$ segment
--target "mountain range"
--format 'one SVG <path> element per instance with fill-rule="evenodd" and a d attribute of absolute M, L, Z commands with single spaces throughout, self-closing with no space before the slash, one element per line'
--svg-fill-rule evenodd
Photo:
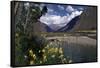
<path fill-rule="evenodd" d="M 37 32 L 71 32 L 85 30 L 96 30 L 97 28 L 97 8 L 95 7 L 87 7 L 86 11 L 85 9 L 84 12 L 80 15 L 75 17 L 68 23 L 64 26 L 57 30 L 56 31 L 50 28 L 49 26 L 45 24 L 40 22 L 36 23 L 34 28 L 36 29 L 33 29 Z"/>

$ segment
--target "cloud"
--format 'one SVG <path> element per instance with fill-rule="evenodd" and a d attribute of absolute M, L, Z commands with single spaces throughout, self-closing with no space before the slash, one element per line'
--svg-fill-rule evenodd
<path fill-rule="evenodd" d="M 70 6 L 67 6 L 66 11 L 70 13 L 74 11 L 75 10 L 72 6 L 68 5 Z"/>
<path fill-rule="evenodd" d="M 81 7 L 77 9 L 81 10 L 79 11 L 83 11 L 85 9 Z"/>
<path fill-rule="evenodd" d="M 48 11 L 49 12 L 53 12 L 55 10 L 48 8 L 47 7 Z"/>
<path fill-rule="evenodd" d="M 51 29 L 56 30 L 60 28 L 61 28 L 61 27 L 66 25 L 66 22 L 67 16 L 61 16 L 63 17 L 56 15 L 47 15 L 49 14 L 42 16 L 40 19 L 41 22 L 44 23 L 50 27 Z"/>
<path fill-rule="evenodd" d="M 58 9 L 59 8 L 62 10 L 64 10 L 64 7 L 60 5 L 58 5 Z"/>
<path fill-rule="evenodd" d="M 46 15 L 41 16 L 39 20 L 43 23 L 47 25 L 52 29 L 56 31 L 57 30 L 61 28 L 62 27 L 63 27 L 68 24 L 71 20 L 77 16 L 81 15 L 83 11 L 79 11 L 74 9 L 70 6 L 66 9 L 70 9 L 68 10 L 72 13 L 68 14 L 66 11 L 67 14 L 63 16 L 51 14 L 48 13 L 50 12 L 54 12 L 54 10 L 47 8 L 49 9 L 47 13 L 46 14 Z"/>
<path fill-rule="evenodd" d="M 70 14 L 67 20 L 70 21 L 77 16 L 81 15 L 83 11 L 75 11 L 71 13 L 71 16 Z"/>

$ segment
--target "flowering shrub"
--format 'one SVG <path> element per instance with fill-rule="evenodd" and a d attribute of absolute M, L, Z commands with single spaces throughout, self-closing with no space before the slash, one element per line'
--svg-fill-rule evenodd
<path fill-rule="evenodd" d="M 39 59 L 37 55 L 36 57 L 36 54 L 31 50 L 29 50 L 29 54 L 32 58 L 30 62 L 30 65 L 41 64 L 57 64 L 66 63 L 70 63 L 73 61 L 69 59 L 64 56 L 63 49 L 60 47 L 56 47 L 55 44 L 57 43 L 53 42 L 49 42 L 43 49 L 38 51 L 40 53 L 42 53 L 42 56 L 40 60 Z"/>

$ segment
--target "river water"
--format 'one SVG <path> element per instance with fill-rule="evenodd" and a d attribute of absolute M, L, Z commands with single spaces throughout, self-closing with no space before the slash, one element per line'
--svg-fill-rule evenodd
<path fill-rule="evenodd" d="M 60 43 L 59 47 L 62 47 L 64 52 L 64 54 L 66 57 L 71 59 L 73 63 L 86 62 L 93 62 L 97 61 L 97 48 L 96 39 L 94 39 L 84 36 L 77 36 L 79 37 L 71 36 L 66 37 L 68 36 L 64 37 L 48 37 L 48 39 L 52 39 L 61 40 L 59 41 Z"/>

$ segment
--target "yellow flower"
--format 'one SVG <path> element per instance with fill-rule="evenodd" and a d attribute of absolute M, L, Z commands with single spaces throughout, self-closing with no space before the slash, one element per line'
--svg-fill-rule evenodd
<path fill-rule="evenodd" d="M 63 58 L 65 56 L 61 54 L 59 57 L 59 58 Z"/>
<path fill-rule="evenodd" d="M 36 59 L 36 55 L 34 54 L 33 53 L 33 58 Z"/>
<path fill-rule="evenodd" d="M 47 61 L 46 56 L 44 54 L 43 57 L 44 62 Z"/>
<path fill-rule="evenodd" d="M 39 54 L 41 52 L 39 49 Z"/>
<path fill-rule="evenodd" d="M 69 60 L 69 63 L 72 63 L 72 60 Z"/>
<path fill-rule="evenodd" d="M 30 61 L 30 65 L 34 64 L 34 61 Z"/>
<path fill-rule="evenodd" d="M 43 58 L 46 59 L 46 56 L 44 54 Z"/>
<path fill-rule="evenodd" d="M 66 61 L 66 58 L 62 59 L 65 61 Z"/>
<path fill-rule="evenodd" d="M 51 48 L 47 51 L 52 52 L 53 52 L 54 48 Z"/>
<path fill-rule="evenodd" d="M 14 35 L 17 37 L 20 35 L 17 33 Z"/>
<path fill-rule="evenodd" d="M 48 43 L 47 46 L 44 48 L 48 49 L 49 47 Z"/>
<path fill-rule="evenodd" d="M 31 50 L 29 50 L 29 53 L 33 53 L 33 51 Z"/>
<path fill-rule="evenodd" d="M 63 54 L 61 53 L 63 53 L 63 49 L 61 47 L 59 50 L 59 53 Z"/>
<path fill-rule="evenodd" d="M 67 63 L 66 59 L 65 57 L 62 61 L 62 63 Z"/>
<path fill-rule="evenodd" d="M 59 50 L 63 50 L 60 46 Z"/>
<path fill-rule="evenodd" d="M 50 46 L 51 45 L 54 43 L 50 42 Z"/>
<path fill-rule="evenodd" d="M 29 50 L 29 54 L 32 56 L 33 55 L 33 51 L 31 50 Z"/>
<path fill-rule="evenodd" d="M 50 56 L 53 58 L 56 56 L 54 55 Z"/>
<path fill-rule="evenodd" d="M 42 63 L 42 61 L 39 62 Z"/>
<path fill-rule="evenodd" d="M 43 49 L 42 52 L 45 52 L 45 49 Z"/>
<path fill-rule="evenodd" d="M 55 48 L 55 52 L 58 52 L 58 48 Z"/>

